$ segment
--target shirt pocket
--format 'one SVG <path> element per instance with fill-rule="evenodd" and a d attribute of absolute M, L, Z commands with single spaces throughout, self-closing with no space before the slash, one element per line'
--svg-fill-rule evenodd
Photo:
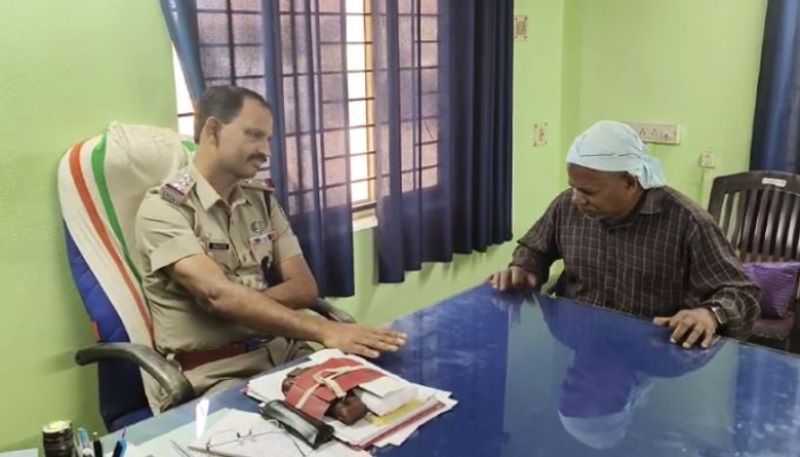
<path fill-rule="evenodd" d="M 273 254 L 272 249 L 273 246 L 268 234 L 259 234 L 261 235 L 256 235 L 249 238 L 249 244 L 251 253 L 257 265 L 267 271 L 272 265 Z"/>

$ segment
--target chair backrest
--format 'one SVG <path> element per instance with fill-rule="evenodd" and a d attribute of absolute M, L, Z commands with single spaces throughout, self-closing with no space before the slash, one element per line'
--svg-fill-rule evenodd
<path fill-rule="evenodd" d="M 766 262 L 790 260 L 800 260 L 800 175 L 785 172 L 769 171 L 751 171 L 716 178 L 713 183 L 709 205 L 709 211 L 717 222 L 743 262 Z"/>
<path fill-rule="evenodd" d="M 112 123 L 103 134 L 74 145 L 63 155 L 58 172 L 58 190 L 66 234 L 67 252 L 74 279 L 92 323 L 98 342 L 130 342 L 152 345 L 152 328 L 150 316 L 141 286 L 140 276 L 133 257 L 135 215 L 147 190 L 159 184 L 168 176 L 187 164 L 194 147 L 191 142 L 183 142 L 178 134 L 168 129 Z M 102 362 L 99 367 L 101 413 L 108 427 L 121 417 L 148 405 L 141 373 L 134 365 L 120 362 Z"/>

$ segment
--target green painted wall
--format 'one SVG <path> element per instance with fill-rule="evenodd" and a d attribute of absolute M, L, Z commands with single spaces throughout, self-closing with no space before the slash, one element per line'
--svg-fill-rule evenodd
<path fill-rule="evenodd" d="M 96 134 L 111 120 L 174 126 L 174 94 L 169 43 L 156 0 L 82 0 L 73 3 L 42 0 L 5 0 L 0 22 L 0 109 L 5 121 L 0 128 L 0 212 L 5 218 L 0 230 L 0 281 L 5 302 L 0 315 L 0 357 L 2 367 L 0 450 L 37 444 L 40 425 L 61 416 L 90 427 L 99 427 L 94 370 L 73 367 L 73 351 L 92 340 L 84 313 L 66 267 L 55 185 L 56 166 L 63 151 L 77 140 Z M 708 146 L 718 151 L 719 173 L 745 169 L 765 0 L 669 0 L 516 0 L 517 14 L 529 15 L 529 39 L 515 42 L 514 96 L 514 234 L 520 236 L 564 185 L 564 151 L 577 131 L 599 118 L 678 122 L 685 128 L 685 142 L 678 147 L 659 146 L 654 151 L 665 160 L 671 180 L 692 196 L 699 196 L 699 170 L 694 165 L 698 151 Z M 491 249 L 486 253 L 457 257 L 452 264 L 429 264 L 399 285 L 376 285 L 373 230 L 356 232 L 356 296 L 335 302 L 367 322 L 385 322 L 472 286 L 508 262 L 513 242 Z M 547 145 L 533 148 L 533 123 L 548 122 Z M 622 12 L 639 20 L 618 19 Z"/>
<path fill-rule="evenodd" d="M 576 134 L 600 119 L 679 124 L 684 131 L 681 145 L 654 145 L 650 150 L 664 162 L 668 180 L 672 185 L 705 205 L 713 176 L 741 171 L 748 169 L 752 124 L 759 68 L 766 0 L 569 0 L 565 17 L 565 45 L 568 50 L 564 66 L 565 150 Z M 706 150 L 715 151 L 717 167 L 704 174 L 698 163 L 699 154 Z"/>
<path fill-rule="evenodd" d="M 0 286 L 2 302 L 0 309 L 0 378 L 3 382 L 0 391 L 0 450 L 37 443 L 42 424 L 51 419 L 68 418 L 91 427 L 100 426 L 96 396 L 95 370 L 75 368 L 72 359 L 75 349 L 92 341 L 87 319 L 68 272 L 56 188 L 56 170 L 60 156 L 72 143 L 100 132 L 110 120 L 171 126 L 175 112 L 169 42 L 156 1 L 106 0 L 57 1 L 45 0 L 5 0 L 0 18 L 0 105 L 0 202 Z"/>

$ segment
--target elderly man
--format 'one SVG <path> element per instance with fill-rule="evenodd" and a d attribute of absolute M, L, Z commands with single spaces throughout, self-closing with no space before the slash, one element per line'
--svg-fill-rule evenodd
<path fill-rule="evenodd" d="M 509 268 L 492 275 L 488 280 L 500 291 L 509 287 L 537 288 L 547 281 L 549 269 L 555 260 L 564 259 L 564 271 L 556 287 L 556 292 L 567 298 L 651 318 L 656 324 L 672 328 L 671 341 L 689 348 L 698 343 L 708 348 L 717 332 L 743 339 L 748 337 L 759 314 L 758 289 L 749 281 L 729 244 L 709 214 L 674 189 L 667 187 L 659 161 L 647 154 L 646 148 L 633 129 L 619 122 L 601 120 L 575 139 L 567 157 L 570 189 L 557 197 L 544 214 L 520 240 Z"/>

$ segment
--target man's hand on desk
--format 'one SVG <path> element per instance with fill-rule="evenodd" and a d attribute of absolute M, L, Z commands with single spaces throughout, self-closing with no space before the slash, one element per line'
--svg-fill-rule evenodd
<path fill-rule="evenodd" d="M 349 324 L 333 322 L 326 322 L 326 328 L 321 342 L 328 348 L 337 348 L 345 352 L 371 358 L 377 358 L 381 352 L 395 352 L 406 344 L 407 334 L 390 329 L 369 327 L 357 324 Z"/>
<path fill-rule="evenodd" d="M 690 309 L 682 310 L 671 317 L 657 317 L 652 321 L 657 325 L 667 327 L 674 329 L 669 341 L 677 344 L 681 343 L 684 348 L 691 348 L 694 344 L 699 342 L 703 348 L 708 348 L 712 344 L 717 328 L 718 324 L 711 310 L 704 308 Z"/>
<path fill-rule="evenodd" d="M 529 272 L 518 266 L 513 266 L 493 274 L 487 280 L 493 287 L 499 291 L 503 291 L 511 287 L 516 288 L 535 288 L 539 285 L 538 280 L 534 274 Z"/>

